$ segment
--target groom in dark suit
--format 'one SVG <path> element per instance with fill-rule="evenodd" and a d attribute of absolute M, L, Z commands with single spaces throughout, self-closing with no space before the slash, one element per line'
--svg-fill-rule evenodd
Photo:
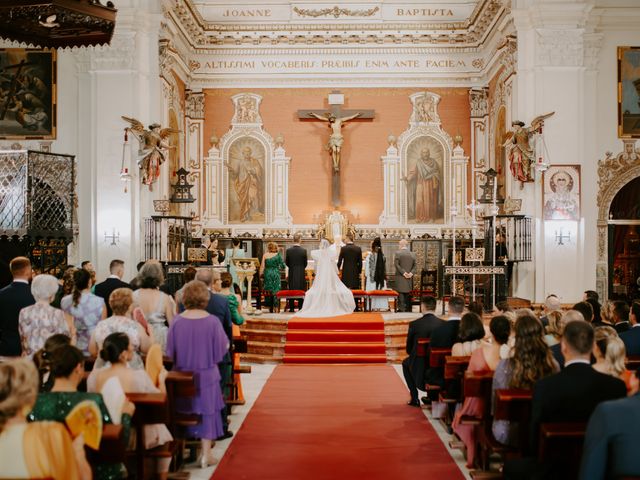
<path fill-rule="evenodd" d="M 346 239 L 347 240 L 346 245 L 341 248 L 338 260 L 338 269 L 342 271 L 342 282 L 349 288 L 353 290 L 361 288 L 361 281 L 360 277 L 362 269 L 362 252 L 360 247 L 354 245 L 352 234 L 347 234 Z"/>
<path fill-rule="evenodd" d="M 103 298 L 105 302 L 108 316 L 112 316 L 112 310 L 109 304 L 109 297 L 113 291 L 119 288 L 128 288 L 130 287 L 128 283 L 121 281 L 124 274 L 124 261 L 115 259 L 110 262 L 109 271 L 110 269 L 110 275 L 102 282 L 95 285 L 94 291 L 96 295 Z"/>
<path fill-rule="evenodd" d="M 285 257 L 285 263 L 288 268 L 288 290 L 307 290 L 307 285 L 305 276 L 305 272 L 307 264 L 307 252 L 305 248 L 301 247 L 301 235 L 297 232 L 293 237 L 294 245 L 286 250 Z M 289 298 L 289 311 L 293 313 L 295 300 Z M 303 304 L 303 299 L 298 299 L 298 308 L 301 309 Z"/>

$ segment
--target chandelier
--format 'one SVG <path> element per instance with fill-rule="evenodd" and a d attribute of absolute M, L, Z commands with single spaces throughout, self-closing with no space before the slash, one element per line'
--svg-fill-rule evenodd
<path fill-rule="evenodd" d="M 55 0 L 51 1 L 25 0 L 5 0 L 0 3 L 0 37 L 5 39 L 23 42 L 44 48 L 60 48 L 109 44 L 115 25 L 116 9 L 111 1 L 102 4 L 100 0 Z"/>

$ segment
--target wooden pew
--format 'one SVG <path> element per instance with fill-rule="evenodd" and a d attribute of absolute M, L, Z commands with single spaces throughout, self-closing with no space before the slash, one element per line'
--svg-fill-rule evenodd
<path fill-rule="evenodd" d="M 555 473 L 561 471 L 562 478 L 578 478 L 586 428 L 586 422 L 563 422 L 561 423 L 544 423 L 540 425 L 538 455 L 538 462 L 544 465 L 551 465 Z"/>
<path fill-rule="evenodd" d="M 85 447 L 88 462 L 92 465 L 104 463 L 121 463 L 125 461 L 127 444 L 126 446 L 124 439 L 124 429 L 122 425 L 104 424 L 103 429 L 102 437 L 99 450 L 96 451 L 88 447 Z"/>
<path fill-rule="evenodd" d="M 428 337 L 421 337 L 417 339 L 416 356 L 417 357 L 422 357 L 426 358 L 428 355 L 429 350 L 430 338 Z"/>
<path fill-rule="evenodd" d="M 168 424 L 170 420 L 168 399 L 166 394 L 162 393 L 128 393 L 127 397 L 135 406 L 135 411 L 132 420 L 132 425 L 135 429 L 136 433 L 136 447 L 135 451 L 137 478 L 141 479 L 145 478 L 145 459 L 147 452 L 145 448 L 144 435 L 144 426 L 152 424 Z M 171 452 L 168 450 L 164 456 L 172 456 Z M 152 456 L 159 456 L 157 453 Z"/>
<path fill-rule="evenodd" d="M 456 404 L 462 401 L 463 393 L 463 378 L 468 367 L 470 356 L 446 356 L 444 368 L 444 389 L 440 392 L 439 401 L 448 405 L 447 414 L 444 419 L 446 426 L 450 429 L 454 414 Z"/>
<path fill-rule="evenodd" d="M 431 348 L 429 352 L 429 369 L 444 369 L 446 357 L 451 355 L 451 348 Z M 437 399 L 439 393 L 442 389 L 441 385 L 430 384 L 425 385 L 425 390 L 431 400 Z"/>
<path fill-rule="evenodd" d="M 626 368 L 631 371 L 636 371 L 640 366 L 640 355 L 629 355 L 631 356 L 627 356 L 625 363 Z"/>
<path fill-rule="evenodd" d="M 489 371 L 487 372 L 465 372 L 463 379 L 463 397 L 474 397 L 483 398 L 485 402 L 485 407 L 484 411 L 480 417 L 471 417 L 463 416 L 460 423 L 480 425 L 486 420 L 490 420 L 491 403 L 493 372 Z"/>
<path fill-rule="evenodd" d="M 200 422 L 200 416 L 196 414 L 187 414 L 178 412 L 176 402 L 177 398 L 192 398 L 196 396 L 197 391 L 195 383 L 194 374 L 190 372 L 169 371 L 165 383 L 167 392 L 169 407 L 169 421 L 168 426 L 173 436 L 176 443 L 174 468 L 179 469 L 184 464 L 183 452 L 186 441 L 185 428 L 195 426 Z"/>

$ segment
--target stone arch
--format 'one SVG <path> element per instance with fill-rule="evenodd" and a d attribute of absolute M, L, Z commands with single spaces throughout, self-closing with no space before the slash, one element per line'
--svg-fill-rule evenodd
<path fill-rule="evenodd" d="M 597 227 L 598 239 L 598 257 L 596 268 L 596 288 L 601 298 L 608 298 L 608 283 L 609 269 L 607 253 L 607 248 L 609 243 L 608 232 L 609 213 L 613 200 L 626 184 L 640 176 L 640 154 L 635 146 L 636 140 L 626 138 L 623 142 L 624 147 L 622 152 L 615 156 L 611 152 L 607 152 L 605 159 L 598 162 L 598 183 L 599 187 L 597 199 L 598 213 Z"/>

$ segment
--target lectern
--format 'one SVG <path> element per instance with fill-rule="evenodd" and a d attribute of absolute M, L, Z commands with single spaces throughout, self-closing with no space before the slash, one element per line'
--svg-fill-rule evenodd
<path fill-rule="evenodd" d="M 252 289 L 252 282 L 253 278 L 259 270 L 260 264 L 260 259 L 253 257 L 255 258 L 232 258 L 231 260 L 235 266 L 238 279 L 241 285 L 243 284 L 245 279 L 247 280 L 247 305 L 245 311 L 249 314 L 253 313 L 254 309 L 252 305 L 251 295 Z"/>

